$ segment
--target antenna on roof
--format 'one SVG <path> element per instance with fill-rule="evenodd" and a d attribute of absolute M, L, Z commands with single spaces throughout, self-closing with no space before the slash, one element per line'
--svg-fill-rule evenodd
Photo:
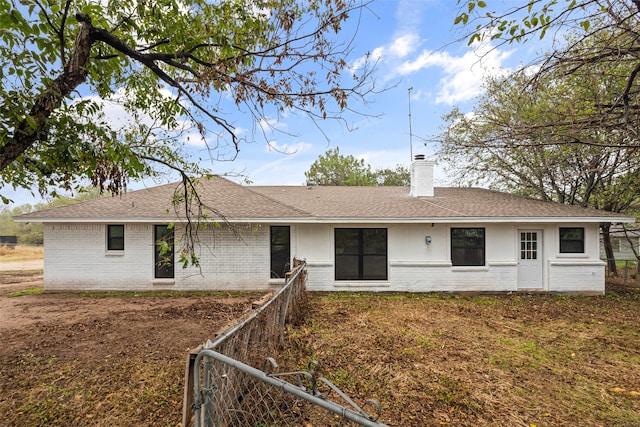
<path fill-rule="evenodd" d="M 410 162 L 413 161 L 412 139 L 412 133 L 411 112 L 411 91 L 413 90 L 413 86 L 408 88 L 408 92 L 409 120 L 409 129 L 410 149 Z"/>

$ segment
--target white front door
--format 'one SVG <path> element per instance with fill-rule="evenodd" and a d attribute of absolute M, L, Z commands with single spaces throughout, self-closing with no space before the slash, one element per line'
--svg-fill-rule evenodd
<path fill-rule="evenodd" d="M 518 269 L 518 289 L 534 289 L 538 290 L 542 289 L 543 285 L 542 240 L 542 230 L 518 230 L 519 242 Z"/>

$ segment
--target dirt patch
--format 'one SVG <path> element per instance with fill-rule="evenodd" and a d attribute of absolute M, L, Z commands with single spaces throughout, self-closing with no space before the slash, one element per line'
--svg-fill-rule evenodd
<path fill-rule="evenodd" d="M 8 261 L 4 261 L 0 262 L 0 272 L 18 271 L 33 270 L 43 270 L 44 266 L 44 262 L 42 258 L 37 259 L 31 259 Z"/>
<path fill-rule="evenodd" d="M 28 288 L 43 287 L 43 262 L 42 258 L 13 261 L 7 261 L 0 257 L 0 295 L 6 294 L 21 289 Z M 0 311 L 0 323 L 2 320 L 2 314 Z M 2 306 L 0 303 L 0 310 L 2 310 Z"/>
<path fill-rule="evenodd" d="M 179 425 L 182 412 L 183 381 L 186 352 L 214 336 L 219 329 L 243 314 L 260 295 L 231 296 L 222 294 L 208 295 L 150 296 L 144 294 L 121 296 L 87 296 L 79 294 L 36 294 L 13 297 L 4 292 L 0 298 L 0 426 L 48 426 Z"/>

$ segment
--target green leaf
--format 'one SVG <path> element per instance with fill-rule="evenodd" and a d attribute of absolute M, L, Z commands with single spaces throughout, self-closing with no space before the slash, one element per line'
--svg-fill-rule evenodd
<path fill-rule="evenodd" d="M 466 16 L 468 15 L 465 13 L 462 14 L 457 16 L 454 21 L 454 25 L 456 25 L 462 22 L 465 24 L 466 24 L 467 20 Z"/>
<path fill-rule="evenodd" d="M 37 128 L 37 124 L 35 120 L 31 115 L 27 115 L 25 118 L 27 124 L 32 130 L 36 130 Z"/>

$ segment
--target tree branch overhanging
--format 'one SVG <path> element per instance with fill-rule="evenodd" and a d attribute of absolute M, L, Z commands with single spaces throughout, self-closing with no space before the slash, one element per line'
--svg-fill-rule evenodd
<path fill-rule="evenodd" d="M 77 18 L 81 25 L 76 38 L 75 47 L 71 55 L 69 62 L 64 68 L 63 72 L 34 100 L 33 106 L 26 117 L 16 124 L 14 133 L 6 142 L 0 155 L 0 171 L 4 169 L 19 157 L 38 140 L 46 135 L 47 127 L 47 120 L 61 105 L 64 99 L 68 96 L 80 85 L 86 81 L 87 75 L 86 66 L 89 60 L 91 47 L 93 43 L 91 36 L 92 21 L 88 16 L 79 14 Z"/>
<path fill-rule="evenodd" d="M 262 121 L 267 106 L 274 106 L 278 112 L 295 109 L 308 115 L 317 126 L 317 119 L 333 118 L 343 120 L 339 113 L 347 109 L 346 100 L 351 95 L 363 96 L 374 90 L 369 65 L 353 75 L 353 83 L 343 86 L 340 75 L 346 64 L 343 58 L 351 52 L 341 44 L 333 44 L 329 36 L 351 12 L 365 7 L 369 0 L 350 2 L 328 0 L 308 9 L 309 15 L 297 15 L 299 9 L 270 14 L 271 23 L 250 13 L 235 21 L 225 14 L 235 17 L 239 12 L 212 5 L 198 17 L 170 7 L 177 21 L 194 23 L 206 32 L 189 39 L 188 32 L 168 32 L 168 27 L 154 26 L 160 9 L 142 4 L 134 9 L 115 12 L 108 6 L 97 5 L 93 16 L 77 13 L 74 20 L 68 18 L 71 2 L 66 0 L 55 8 L 41 0 L 25 0 L 26 4 L 35 5 L 36 14 L 17 15 L 15 31 L 17 43 L 53 36 L 56 49 L 38 47 L 45 53 L 32 59 L 40 73 L 46 68 L 46 76 L 39 81 L 34 76 L 28 89 L 37 94 L 39 84 L 43 85 L 40 94 L 34 96 L 26 90 L 24 114 L 11 116 L 6 127 L 11 134 L 3 140 L 0 155 L 0 172 L 5 174 L 5 181 L 14 171 L 20 171 L 22 182 L 34 182 L 42 188 L 55 184 L 56 180 L 46 179 L 47 171 L 62 170 L 57 176 L 63 180 L 73 174 L 73 161 L 82 161 L 81 150 L 99 149 L 101 145 L 95 141 L 80 141 L 83 137 L 118 138 L 103 121 L 92 122 L 94 117 L 101 119 L 100 105 L 85 101 L 67 103 L 80 84 L 94 84 L 100 96 L 105 97 L 124 86 L 130 85 L 132 98 L 126 100 L 126 108 L 149 108 L 153 119 L 162 121 L 163 126 L 177 126 L 176 114 L 186 118 L 197 127 L 203 137 L 210 132 L 205 126 L 208 121 L 222 131 L 217 136 L 233 142 L 237 154 L 240 140 L 232 123 L 224 119 L 217 108 L 207 108 L 206 98 L 211 91 L 230 92 L 237 105 L 246 104 L 252 117 Z M 40 168 L 27 167 L 40 161 L 39 155 L 61 155 L 62 162 L 53 161 Z M 176 98 L 143 98 L 150 90 L 155 96 L 164 87 L 172 88 Z M 325 76 L 300 68 L 311 61 L 321 63 Z M 223 28 L 207 26 L 208 12 L 218 17 Z M 48 76 L 57 60 L 62 62 L 58 75 L 51 81 Z M 88 168 L 81 177 L 94 179 Z M 141 79 L 136 81 L 135 76 L 142 68 Z M 242 30 L 247 32 L 228 32 L 237 27 Z M 176 22 L 167 18 L 165 26 Z M 336 103 L 337 112 L 328 109 Z M 45 24 L 32 26 L 39 19 Z M 12 47 L 8 45 L 3 52 L 9 52 Z"/>

